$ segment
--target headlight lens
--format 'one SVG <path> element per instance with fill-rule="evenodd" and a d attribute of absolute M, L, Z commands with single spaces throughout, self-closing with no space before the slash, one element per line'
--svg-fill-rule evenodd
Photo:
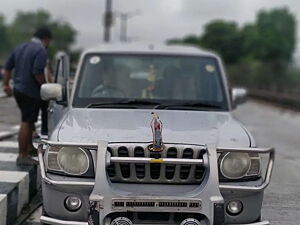
<path fill-rule="evenodd" d="M 247 175 L 247 174 L 250 169 L 251 165 L 251 161 L 250 157 L 248 153 L 227 153 L 222 159 L 221 161 L 220 170 L 223 176 L 230 179 L 239 179 Z"/>
<path fill-rule="evenodd" d="M 89 167 L 89 159 L 86 153 L 83 149 L 76 147 L 62 147 L 59 152 L 57 157 L 57 161 L 60 168 L 66 173 L 72 175 L 81 175 L 87 172 L 87 171 Z"/>

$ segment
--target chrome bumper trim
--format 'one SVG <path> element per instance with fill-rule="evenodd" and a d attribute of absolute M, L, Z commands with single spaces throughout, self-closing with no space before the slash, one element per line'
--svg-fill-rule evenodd
<path fill-rule="evenodd" d="M 40 222 L 52 225 L 88 225 L 88 223 L 87 222 L 83 222 L 69 221 L 60 220 L 44 216 L 41 216 L 40 218 Z"/>
<path fill-rule="evenodd" d="M 223 184 L 219 185 L 219 186 L 221 190 L 233 190 L 246 191 L 259 192 L 263 190 L 269 185 L 271 178 L 272 175 L 275 158 L 275 149 L 273 148 L 217 148 L 218 153 L 225 152 L 248 152 L 264 154 L 269 154 L 269 159 L 264 179 L 262 183 L 258 186 L 251 186 L 231 185 L 226 185 Z"/>
<path fill-rule="evenodd" d="M 40 222 L 45 223 L 52 225 L 89 225 L 87 224 L 89 223 L 85 222 L 67 221 L 55 219 L 49 217 L 43 216 L 40 217 Z M 270 225 L 270 222 L 268 221 L 260 221 L 262 222 L 258 222 L 247 224 L 233 224 L 236 225 Z M 230 225 L 232 224 L 228 224 L 226 225 Z"/>
<path fill-rule="evenodd" d="M 269 159 L 265 176 L 263 182 L 258 186 L 248 186 L 234 185 L 220 184 L 219 186 L 220 190 L 231 190 L 244 191 L 259 192 L 265 189 L 269 184 L 271 179 L 275 158 L 275 148 L 226 148 L 218 147 L 216 151 L 220 153 L 225 152 L 248 152 L 264 154 L 269 154 Z M 65 181 L 61 181 L 53 180 L 47 177 L 43 157 L 43 144 L 56 145 L 68 145 L 73 146 L 78 144 L 64 142 L 66 143 L 59 142 L 43 141 L 38 148 L 38 155 L 41 173 L 41 176 L 44 182 L 54 185 L 61 185 L 84 186 L 93 187 L 95 184 L 95 182 Z M 110 154 L 106 163 L 108 165 L 112 162 L 132 162 L 139 163 L 137 162 L 150 163 L 160 163 L 195 164 L 199 164 L 203 165 L 204 163 L 202 159 L 173 159 L 169 158 L 159 159 L 148 158 L 126 157 L 110 157 Z M 82 143 L 77 145 L 86 146 L 91 146 L 95 147 L 95 144 L 84 144 Z"/>
<path fill-rule="evenodd" d="M 110 159 L 108 159 L 108 163 L 150 163 L 170 164 L 178 164 L 197 165 L 203 165 L 203 160 L 201 159 L 186 159 L 168 158 L 157 158 L 159 159 L 151 158 L 133 157 L 110 157 Z"/>
<path fill-rule="evenodd" d="M 233 224 L 236 225 L 270 225 L 270 222 L 268 221 L 260 221 L 262 222 L 258 222 L 247 224 Z M 230 224 L 225 224 L 228 225 L 232 225 Z"/>

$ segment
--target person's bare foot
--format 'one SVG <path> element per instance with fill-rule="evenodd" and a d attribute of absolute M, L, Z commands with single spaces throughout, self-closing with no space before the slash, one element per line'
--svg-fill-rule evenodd
<path fill-rule="evenodd" d="M 38 161 L 35 160 L 29 156 L 24 157 L 18 156 L 17 161 L 16 159 L 16 164 L 19 166 L 31 166 L 38 165 Z"/>

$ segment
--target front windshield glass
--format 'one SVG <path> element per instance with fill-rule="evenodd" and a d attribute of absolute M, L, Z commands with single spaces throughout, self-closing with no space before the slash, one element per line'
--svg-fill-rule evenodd
<path fill-rule="evenodd" d="M 118 100 L 152 101 L 163 104 L 188 103 L 200 103 L 213 105 L 220 110 L 227 109 L 226 99 L 224 95 L 224 90 L 217 62 L 215 58 L 211 57 L 187 56 L 151 55 L 142 55 L 90 54 L 85 57 L 79 78 L 74 100 L 73 107 L 87 107 L 94 104 L 107 103 L 114 103 Z M 148 108 L 150 107 L 139 104 L 138 108 Z"/>

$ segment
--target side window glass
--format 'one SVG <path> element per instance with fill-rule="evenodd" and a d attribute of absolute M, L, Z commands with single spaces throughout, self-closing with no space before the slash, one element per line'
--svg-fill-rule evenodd
<path fill-rule="evenodd" d="M 59 59 L 61 60 L 58 60 L 56 64 L 55 79 L 55 83 L 63 84 L 64 80 L 64 73 L 63 60 Z"/>

